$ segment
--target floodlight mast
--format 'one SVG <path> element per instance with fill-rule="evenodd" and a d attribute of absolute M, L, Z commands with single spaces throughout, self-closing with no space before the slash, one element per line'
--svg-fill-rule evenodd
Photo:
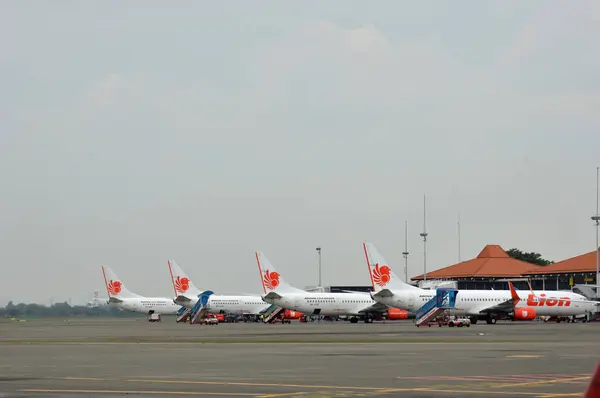
<path fill-rule="evenodd" d="M 423 227 L 423 231 L 420 235 L 423 239 L 423 268 L 424 266 L 423 280 L 426 281 L 427 279 L 427 244 L 426 246 L 427 241 L 427 237 L 428 235 L 426 231 L 426 195 L 424 195 L 424 212 Z"/>
<path fill-rule="evenodd" d="M 404 272 L 405 274 L 405 282 L 408 283 L 408 254 L 409 256 L 408 248 L 407 229 L 407 221 L 405 221 L 405 249 L 403 253 L 402 252 L 405 262 Z"/>
<path fill-rule="evenodd" d="M 461 228 L 460 221 L 460 211 L 458 214 L 457 230 L 458 238 L 458 263 L 461 263 L 461 233 L 460 226 Z"/>
<path fill-rule="evenodd" d="M 596 288 L 596 297 L 600 299 L 600 288 L 598 287 L 600 278 L 599 261 L 599 229 L 600 225 L 599 202 L 600 168 L 600 167 L 597 167 L 597 171 L 596 208 L 596 214 L 590 218 L 595 221 L 596 231 L 596 242 L 595 246 L 596 256 L 596 282 L 595 280 Z"/>
<path fill-rule="evenodd" d="M 319 245 L 316 249 L 318 256 L 318 286 L 320 290 L 322 286 L 322 281 L 321 276 L 322 278 L 322 274 L 321 269 L 322 271 L 321 262 L 321 248 Z"/>

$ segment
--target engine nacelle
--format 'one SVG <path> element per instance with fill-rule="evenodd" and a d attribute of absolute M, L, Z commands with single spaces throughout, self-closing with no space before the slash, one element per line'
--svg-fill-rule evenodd
<path fill-rule="evenodd" d="M 218 314 L 214 314 L 216 318 L 219 322 L 224 322 L 225 320 L 225 314 L 221 313 L 216 313 Z"/>
<path fill-rule="evenodd" d="M 519 320 L 532 320 L 536 318 L 536 312 L 534 309 L 530 308 L 516 308 L 514 314 L 514 319 Z"/>
<path fill-rule="evenodd" d="M 285 310 L 284 314 L 283 319 L 289 320 L 294 319 L 299 319 L 302 317 L 302 313 L 292 310 Z"/>
<path fill-rule="evenodd" d="M 387 312 L 387 319 L 392 320 L 397 320 L 408 319 L 408 313 L 407 311 L 396 308 L 390 308 Z"/>

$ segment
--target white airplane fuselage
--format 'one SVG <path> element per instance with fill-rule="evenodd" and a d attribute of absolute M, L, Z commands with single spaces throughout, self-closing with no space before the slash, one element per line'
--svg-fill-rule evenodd
<path fill-rule="evenodd" d="M 587 300 L 584 296 L 571 292 L 549 291 L 533 291 L 533 295 L 530 291 L 516 291 L 520 299 L 515 308 L 529 308 L 534 310 L 537 316 L 565 316 L 582 315 L 596 310 L 595 302 Z M 507 290 L 459 290 L 456 296 L 455 309 L 450 310 L 450 314 L 472 316 L 481 315 L 480 312 L 511 299 L 511 292 Z M 436 295 L 436 290 L 412 289 L 393 291 L 393 296 L 381 297 L 376 297 L 377 302 L 408 311 L 416 311 Z"/>
<path fill-rule="evenodd" d="M 282 293 L 276 292 L 282 298 L 264 298 L 265 301 L 283 308 L 300 312 L 306 315 L 321 315 L 325 316 L 348 315 L 362 315 L 361 311 L 378 303 L 372 299 L 368 293 L 335 293 L 303 292 Z"/>
<path fill-rule="evenodd" d="M 214 314 L 223 313 L 227 313 L 239 315 L 257 315 L 262 311 L 268 308 L 271 305 L 267 303 L 259 296 L 210 295 L 208 300 L 206 309 L 210 313 Z M 180 300 L 175 297 L 174 302 L 191 310 L 198 301 L 198 297 L 185 296 L 189 300 Z"/>
<path fill-rule="evenodd" d="M 134 297 L 136 298 L 119 298 L 120 302 L 109 300 L 109 305 L 114 306 L 123 310 L 139 313 L 148 314 L 152 312 L 158 314 L 168 315 L 171 314 L 176 314 L 181 307 L 173 302 L 173 300 L 165 298 Z"/>

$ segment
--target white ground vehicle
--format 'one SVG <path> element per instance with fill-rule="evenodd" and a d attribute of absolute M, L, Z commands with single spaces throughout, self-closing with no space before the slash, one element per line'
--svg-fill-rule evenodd
<path fill-rule="evenodd" d="M 464 327 L 469 327 L 471 326 L 471 322 L 469 318 L 460 318 L 456 317 L 453 319 L 449 319 L 448 322 L 448 326 L 451 327 L 461 327 L 466 326 Z"/>
<path fill-rule="evenodd" d="M 211 325 L 218 325 L 219 323 L 219 322 L 216 316 L 211 314 L 212 315 L 207 316 L 206 318 L 202 319 L 202 324 Z"/>
<path fill-rule="evenodd" d="M 153 313 L 148 316 L 148 321 L 151 322 L 161 322 L 161 318 L 160 314 L 154 313 Z"/>

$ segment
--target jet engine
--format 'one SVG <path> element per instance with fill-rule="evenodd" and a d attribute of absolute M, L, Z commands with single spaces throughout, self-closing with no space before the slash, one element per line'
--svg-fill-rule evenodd
<path fill-rule="evenodd" d="M 284 314 L 283 319 L 289 320 L 294 319 L 299 319 L 302 317 L 302 313 L 292 310 L 285 310 Z"/>
<path fill-rule="evenodd" d="M 514 319 L 517 320 L 532 320 L 536 318 L 536 313 L 534 309 L 530 308 L 516 308 L 514 314 Z"/>
<path fill-rule="evenodd" d="M 408 319 L 408 312 L 400 309 L 394 308 L 390 308 L 387 312 L 387 319 L 390 320 L 397 320 Z"/>

